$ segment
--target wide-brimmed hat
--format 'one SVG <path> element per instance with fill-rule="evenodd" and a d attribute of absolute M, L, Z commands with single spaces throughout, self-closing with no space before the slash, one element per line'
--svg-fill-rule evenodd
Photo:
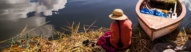
<path fill-rule="evenodd" d="M 114 20 L 123 20 L 127 19 L 127 16 L 124 14 L 122 9 L 116 9 L 112 12 L 113 13 L 109 15 L 109 19 L 110 18 Z"/>

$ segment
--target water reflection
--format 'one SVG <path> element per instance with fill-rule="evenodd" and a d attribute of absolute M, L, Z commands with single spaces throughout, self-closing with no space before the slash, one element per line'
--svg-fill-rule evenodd
<path fill-rule="evenodd" d="M 191 11 L 191 0 L 183 0 L 181 1 L 185 4 L 189 11 Z"/>
<path fill-rule="evenodd" d="M 10 38 L 21 32 L 26 25 L 28 25 L 28 30 L 29 30 L 41 25 L 41 27 L 37 28 L 34 30 L 32 31 L 36 33 L 34 34 L 42 34 L 42 31 L 45 31 L 48 36 L 46 37 L 50 37 L 51 35 L 49 34 L 52 34 L 52 30 L 49 30 L 45 28 L 48 27 L 53 27 L 50 25 L 43 25 L 42 24 L 46 23 L 46 18 L 41 16 L 49 16 L 53 14 L 52 10 L 53 11 L 56 11 L 53 13 L 59 14 L 57 13 L 59 12 L 56 12 L 57 11 L 64 8 L 67 1 L 68 0 L 0 0 L 0 7 L 1 5 L 0 10 L 0 33 L 2 36 L 1 38 L 0 36 L 0 41 Z M 34 12 L 35 10 L 35 15 L 33 16 L 28 17 L 27 14 L 31 12 Z M 33 34 L 35 33 L 30 33 Z M 31 15 L 30 13 L 29 15 Z"/>
<path fill-rule="evenodd" d="M 92 23 L 96 20 L 96 23 L 93 25 L 100 27 L 109 27 L 111 22 L 113 21 L 110 19 L 109 19 L 108 15 L 112 13 L 111 12 L 116 8 L 120 8 L 123 9 L 124 12 L 135 25 L 138 22 L 136 16 L 137 18 L 135 11 L 135 6 L 138 0 L 68 0 L 67 5 L 65 6 L 68 6 L 59 12 L 61 13 L 57 15 L 53 15 L 47 18 L 47 20 L 48 20 L 52 21 L 49 23 L 52 24 L 56 26 L 56 29 L 60 29 L 60 27 L 63 27 L 68 25 L 68 21 L 71 25 L 72 22 L 76 22 L 76 23 L 80 22 L 81 25 L 90 25 Z M 55 17 L 57 18 L 52 18 Z M 80 26 L 82 27 L 84 26 Z"/>
<path fill-rule="evenodd" d="M 115 8 L 119 8 L 123 9 L 125 14 L 129 17 L 130 20 L 132 20 L 133 24 L 138 24 L 136 12 L 135 14 L 135 7 L 137 3 L 140 0 L 68 0 L 66 7 L 67 5 L 67 7 L 60 11 L 60 14 L 56 15 L 49 16 L 47 19 L 47 20 L 51 20 L 50 24 L 52 24 L 56 26 L 56 29 L 60 29 L 60 27 L 63 27 L 68 25 L 68 21 L 71 25 L 72 22 L 76 22 L 76 23 L 80 22 L 81 25 L 90 25 L 95 19 L 96 21 L 97 22 L 93 25 L 100 27 L 109 27 L 111 22 L 112 22 L 112 20 L 108 18 L 108 16 Z M 191 13 L 189 11 L 186 14 L 185 19 L 184 17 L 183 24 L 191 15 L 190 15 Z M 190 1 L 191 1 L 191 0 L 187 0 Z M 187 9 L 189 9 L 188 7 Z M 55 17 L 57 18 L 54 18 Z"/>

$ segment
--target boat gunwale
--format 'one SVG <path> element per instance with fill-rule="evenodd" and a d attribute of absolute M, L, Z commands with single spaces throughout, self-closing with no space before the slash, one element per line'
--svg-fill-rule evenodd
<path fill-rule="evenodd" d="M 155 26 L 151 24 L 151 23 L 146 20 L 147 19 L 143 17 L 142 13 L 140 13 L 140 8 L 141 4 L 145 1 L 143 0 L 139 0 L 136 6 L 136 10 L 135 8 L 136 12 L 137 15 L 139 19 L 140 18 L 141 21 L 145 24 L 147 24 L 145 25 L 152 29 L 156 31 L 167 27 L 177 23 L 181 21 L 182 21 L 186 14 L 186 9 L 184 4 L 180 2 L 182 0 L 178 0 L 178 2 L 180 5 L 182 9 L 181 13 L 178 17 L 177 19 L 173 19 L 172 21 L 168 22 L 166 22 L 162 24 Z"/>

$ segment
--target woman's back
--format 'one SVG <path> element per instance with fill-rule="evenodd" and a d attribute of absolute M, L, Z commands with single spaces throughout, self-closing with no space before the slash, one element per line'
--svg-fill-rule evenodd
<path fill-rule="evenodd" d="M 118 25 L 118 22 L 116 21 L 111 23 L 110 29 L 111 29 L 112 34 L 110 40 L 111 44 L 116 48 L 118 48 L 120 47 L 116 44 L 119 42 L 119 38 L 121 38 L 121 41 L 122 45 L 123 43 L 123 47 L 119 49 L 124 49 L 128 47 L 131 43 L 132 31 L 132 27 L 131 29 L 132 23 L 129 19 L 125 19 L 127 20 L 121 20 L 119 21 L 120 25 Z M 119 32 L 119 27 L 118 26 L 120 26 L 120 31 L 122 32 Z M 121 33 L 121 37 L 120 36 L 119 34 Z"/>

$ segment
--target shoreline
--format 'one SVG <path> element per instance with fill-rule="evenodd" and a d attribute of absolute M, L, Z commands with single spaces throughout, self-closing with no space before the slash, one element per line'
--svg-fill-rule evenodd
<path fill-rule="evenodd" d="M 99 51 L 104 52 L 104 49 L 96 45 L 96 42 L 99 37 L 102 36 L 105 31 L 110 30 L 107 28 L 102 28 L 102 27 L 98 29 L 94 30 L 90 30 L 85 28 L 83 29 L 87 29 L 83 32 L 79 32 L 79 24 L 75 25 L 73 23 L 73 25 L 68 27 L 68 29 L 70 33 L 68 34 L 62 33 L 64 32 L 55 31 L 55 34 L 57 34 L 57 37 L 52 37 L 48 39 L 43 39 L 42 37 L 38 37 L 26 38 L 18 40 L 14 40 L 11 44 L 11 46 L 6 48 L 0 51 L 4 52 L 19 51 L 19 52 L 23 51 L 32 52 L 36 52 L 41 51 L 39 52 L 46 51 L 54 52 L 57 51 L 61 51 L 65 52 L 78 51 L 87 52 L 85 51 L 91 52 L 95 52 Z M 174 31 L 168 35 L 166 35 L 157 39 L 153 41 L 150 40 L 150 39 L 138 24 L 137 28 L 138 27 L 137 29 L 133 29 L 132 43 L 131 46 L 126 52 L 132 52 L 130 51 L 137 52 L 150 52 L 155 44 L 159 43 L 163 43 L 171 41 L 176 41 L 177 36 L 180 35 L 184 35 L 185 33 L 181 30 L 178 28 Z M 84 41 L 93 42 L 91 43 L 83 44 Z M 182 45 L 184 41 L 180 41 L 179 39 L 180 43 L 177 43 L 181 45 Z M 182 38 L 187 38 L 188 41 L 188 37 L 184 37 Z M 190 33 L 189 36 L 191 35 Z M 137 47 L 138 46 L 140 47 Z"/>

